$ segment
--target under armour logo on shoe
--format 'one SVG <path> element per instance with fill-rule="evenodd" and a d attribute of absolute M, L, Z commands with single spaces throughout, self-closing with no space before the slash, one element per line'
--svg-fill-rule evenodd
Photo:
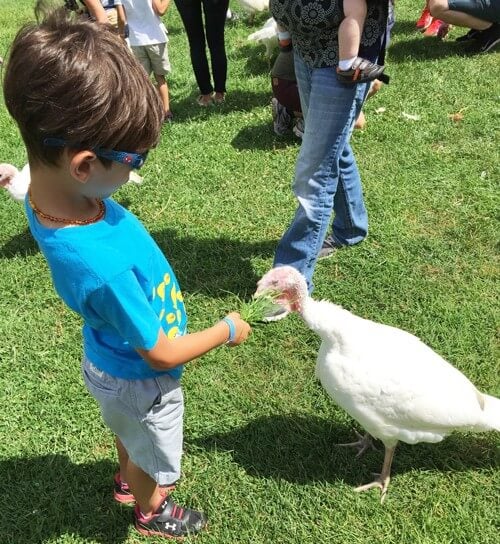
<path fill-rule="evenodd" d="M 171 523 L 167 522 L 164 525 L 165 529 L 168 530 L 176 531 L 176 523 L 169 524 Z"/>

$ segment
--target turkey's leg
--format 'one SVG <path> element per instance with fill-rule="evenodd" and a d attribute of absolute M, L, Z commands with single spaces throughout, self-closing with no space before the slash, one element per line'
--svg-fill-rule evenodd
<path fill-rule="evenodd" d="M 366 432 L 364 436 L 355 430 L 354 431 L 358 439 L 357 441 L 349 443 L 336 444 L 336 446 L 341 447 L 353 447 L 357 449 L 356 459 L 357 458 L 361 457 L 370 447 L 376 451 L 377 451 L 373 443 L 372 436 Z"/>
<path fill-rule="evenodd" d="M 355 489 L 356 492 L 360 492 L 368 490 L 372 488 L 377 487 L 381 489 L 381 503 L 383 503 L 385 499 L 390 480 L 391 467 L 396 445 L 391 447 L 385 446 L 385 453 L 382 471 L 374 481 L 368 484 L 363 485 L 356 488 Z"/>

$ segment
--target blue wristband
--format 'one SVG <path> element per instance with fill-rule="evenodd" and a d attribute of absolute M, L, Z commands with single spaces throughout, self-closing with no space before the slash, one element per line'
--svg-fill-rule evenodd
<path fill-rule="evenodd" d="M 228 325 L 229 329 L 229 337 L 226 343 L 231 343 L 235 340 L 236 332 L 236 328 L 234 323 L 232 319 L 228 317 L 226 317 L 221 320 L 224 322 Z"/>

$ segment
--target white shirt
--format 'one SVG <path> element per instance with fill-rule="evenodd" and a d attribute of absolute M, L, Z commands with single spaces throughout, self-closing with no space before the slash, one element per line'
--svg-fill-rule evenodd
<path fill-rule="evenodd" d="M 152 0 L 121 0 L 125 10 L 130 33 L 129 38 L 131 46 L 137 46 L 150 45 L 168 42 L 167 31 L 160 17 L 154 11 L 152 5 Z"/>
<path fill-rule="evenodd" d="M 104 9 L 110 9 L 122 4 L 122 0 L 101 0 L 101 3 Z"/>

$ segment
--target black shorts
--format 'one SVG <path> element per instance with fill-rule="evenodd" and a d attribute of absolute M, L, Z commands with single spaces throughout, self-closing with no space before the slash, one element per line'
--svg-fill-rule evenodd
<path fill-rule="evenodd" d="M 500 0 L 448 0 L 448 8 L 453 11 L 459 11 L 483 20 L 495 23 L 500 23 Z"/>

